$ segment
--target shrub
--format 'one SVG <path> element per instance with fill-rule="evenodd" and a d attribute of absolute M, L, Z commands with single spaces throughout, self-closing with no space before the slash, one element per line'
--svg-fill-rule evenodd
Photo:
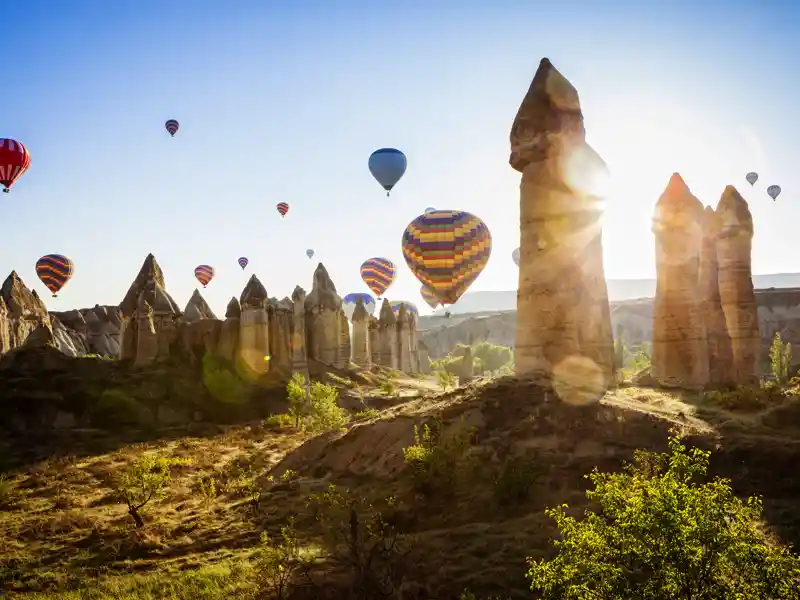
<path fill-rule="evenodd" d="M 137 528 L 143 527 L 144 523 L 140 512 L 150 501 L 164 496 L 171 482 L 170 467 L 189 463 L 189 459 L 168 458 L 149 453 L 139 457 L 127 465 L 111 484 L 118 501 L 126 505 L 129 513 Z"/>
<path fill-rule="evenodd" d="M 783 344 L 780 333 L 776 331 L 769 352 L 771 371 L 773 376 L 778 383 L 784 383 L 788 380 L 792 357 L 792 351 L 790 343 Z"/>
<path fill-rule="evenodd" d="M 438 384 L 441 388 L 444 393 L 449 389 L 455 386 L 456 380 L 456 375 L 446 370 L 443 369 L 435 371 L 435 375 L 437 379 Z"/>
<path fill-rule="evenodd" d="M 106 389 L 101 395 L 91 414 L 91 420 L 94 425 L 104 426 L 144 425 L 151 423 L 155 420 L 151 411 L 122 389 Z"/>
<path fill-rule="evenodd" d="M 379 415 L 379 411 L 375 409 L 371 408 L 366 408 L 354 414 L 353 418 L 357 420 L 366 419 L 370 419 L 375 417 Z"/>
<path fill-rule="evenodd" d="M 599 507 L 596 512 L 587 510 L 582 520 L 567 516 L 564 511 L 565 505 L 546 511 L 557 523 L 561 539 L 554 543 L 557 553 L 553 560 L 530 560 L 528 574 L 532 590 L 541 592 L 543 600 L 590 599 L 708 600 L 742 598 L 765 599 L 798 597 L 800 560 L 785 549 L 766 542 L 759 528 L 762 507 L 760 499 L 752 497 L 743 502 L 734 495 L 728 481 L 718 478 L 703 484 L 696 481 L 707 472 L 709 453 L 695 448 L 688 451 L 675 436 L 669 439 L 670 453 L 658 454 L 637 450 L 635 463 L 621 473 L 600 473 L 596 468 L 588 477 L 595 487 L 586 493 L 588 499 Z"/>
<path fill-rule="evenodd" d="M 514 456 L 506 459 L 500 472 L 495 481 L 494 493 L 497 503 L 502 506 L 519 504 L 527 500 L 531 487 L 536 479 L 537 473 L 534 463 L 524 457 Z"/>
<path fill-rule="evenodd" d="M 410 471 L 414 487 L 422 493 L 430 494 L 439 489 L 451 491 L 457 478 L 468 464 L 467 460 L 474 430 L 461 422 L 445 435 L 441 421 L 435 420 L 432 426 L 424 424 L 421 432 L 416 424 L 413 430 L 413 444 L 403 449 L 404 461 Z"/>
<path fill-rule="evenodd" d="M 213 503 L 217 496 L 216 479 L 212 476 L 201 478 L 199 485 L 200 492 L 202 496 L 205 508 L 208 509 Z"/>
<path fill-rule="evenodd" d="M 266 420 L 266 428 L 275 429 L 297 426 L 296 418 L 293 415 L 286 413 L 270 415 Z"/>
<path fill-rule="evenodd" d="M 295 427 L 315 432 L 341 427 L 347 423 L 349 417 L 348 412 L 338 406 L 338 392 L 335 387 L 316 382 L 308 387 L 302 374 L 296 373 L 287 385 L 287 393 L 290 405 L 289 414 L 294 421 Z"/>
<path fill-rule="evenodd" d="M 297 577 L 308 569 L 313 561 L 303 554 L 297 535 L 293 518 L 290 518 L 288 524 L 282 528 L 279 536 L 274 538 L 264 531 L 261 536 L 261 546 L 257 551 L 255 557 L 255 574 L 259 591 L 267 597 L 282 600 L 289 597 L 294 587 Z"/>

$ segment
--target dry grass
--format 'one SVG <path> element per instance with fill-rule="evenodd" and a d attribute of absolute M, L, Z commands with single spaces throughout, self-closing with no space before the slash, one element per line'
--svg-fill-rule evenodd
<path fill-rule="evenodd" d="M 433 393 L 389 402 L 378 414 L 358 420 L 343 431 L 329 432 L 310 439 L 289 431 L 272 432 L 259 425 L 232 427 L 217 434 L 141 443 L 108 453 L 48 459 L 13 474 L 11 500 L 0 513 L 0 591 L 10 594 L 40 592 L 35 598 L 243 598 L 252 572 L 248 559 L 262 531 L 277 532 L 290 516 L 296 516 L 301 538 L 314 544 L 318 533 L 304 499 L 332 483 L 349 488 L 362 497 L 377 499 L 391 495 L 397 499 L 399 518 L 410 542 L 408 597 L 457 597 L 460 590 L 525 597 L 525 557 L 546 554 L 554 530 L 542 510 L 559 502 L 578 508 L 584 505 L 585 474 L 597 465 L 602 470 L 616 470 L 639 447 L 664 451 L 669 430 L 676 427 L 695 442 L 717 450 L 712 469 L 732 478 L 736 489 L 765 494 L 768 517 L 782 538 L 797 542 L 800 538 L 800 483 L 794 474 L 800 453 L 800 405 L 795 398 L 746 414 L 708 404 L 698 398 L 627 386 L 609 393 L 600 404 L 583 407 L 564 406 L 550 392 L 504 379 L 446 393 Z M 464 471 L 449 489 L 423 497 L 413 486 L 403 461 L 403 449 L 411 444 L 413 424 L 440 420 L 445 432 L 468 426 L 474 434 Z M 120 468 L 147 450 L 169 457 L 190 458 L 192 464 L 175 468 L 169 495 L 145 507 L 145 528 L 135 529 L 123 506 L 115 502 L 108 481 Z M 249 471 L 267 494 L 256 508 L 241 488 L 242 473 Z M 201 481 L 214 476 L 217 497 L 210 499 L 201 494 Z M 269 485 L 266 476 L 296 471 L 290 481 Z M 102 581 L 92 593 L 74 590 L 91 577 Z M 523 482 L 505 476 L 511 463 L 522 466 Z M 508 488 L 520 492 L 521 501 L 507 501 Z"/>

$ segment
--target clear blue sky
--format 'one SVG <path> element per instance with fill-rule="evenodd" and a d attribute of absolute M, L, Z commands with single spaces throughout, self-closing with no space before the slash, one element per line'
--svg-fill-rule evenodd
<path fill-rule="evenodd" d="M 32 155 L 32 167 L 2 201 L 5 225 L 0 240 L 0 274 L 15 270 L 56 309 L 119 303 L 148 252 L 153 252 L 165 272 L 168 292 L 183 306 L 196 286 L 192 268 L 201 263 L 213 264 L 218 274 L 203 294 L 218 312 L 255 272 L 273 296 L 284 297 L 298 284 L 308 289 L 318 259 L 326 265 L 341 294 L 366 290 L 357 271 L 365 257 L 386 256 L 397 262 L 399 274 L 387 297 L 421 303 L 419 285 L 402 260 L 400 238 L 405 225 L 429 206 L 467 210 L 485 219 L 495 238 L 492 258 L 472 290 L 515 289 L 518 275 L 510 255 L 519 242 L 519 175 L 507 165 L 509 127 L 541 57 L 548 56 L 579 90 L 589 140 L 612 168 L 613 184 L 604 226 L 607 277 L 630 278 L 654 276 L 651 218 L 654 203 L 673 171 L 679 170 L 704 203 L 715 203 L 728 182 L 747 192 L 756 219 L 755 272 L 799 271 L 800 178 L 796 142 L 800 135 L 797 105 L 800 89 L 800 3 L 757 1 L 583 1 L 535 2 L 531 0 L 360 2 L 239 0 L 83 1 L 28 0 L 4 6 L 3 92 L 0 96 L 0 136 L 23 140 Z M 365 166 L 372 150 L 385 146 L 399 147 L 408 155 L 409 170 L 388 199 Z M 58 300 L 52 300 L 32 269 L 37 257 L 51 251 L 72 257 L 77 270 Z M 783 185 L 783 195 L 774 204 L 763 191 L 770 182 Z M 173 140 L 163 128 L 166 118 L 178 118 L 182 128 Z M 743 179 L 751 169 L 763 176 L 752 191 Z M 292 204 L 283 222 L 274 208 L 280 200 Z M 252 261 L 243 274 L 235 260 L 242 254 Z M 318 253 L 310 262 L 303 252 L 310 246 Z"/>

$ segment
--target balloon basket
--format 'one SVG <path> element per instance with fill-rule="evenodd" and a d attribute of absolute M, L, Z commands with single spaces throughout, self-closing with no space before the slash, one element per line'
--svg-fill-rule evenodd
<path fill-rule="evenodd" d="M 6 193 L 10 193 L 10 188 L 7 188 L 7 187 L 3 189 L 3 192 Z"/>

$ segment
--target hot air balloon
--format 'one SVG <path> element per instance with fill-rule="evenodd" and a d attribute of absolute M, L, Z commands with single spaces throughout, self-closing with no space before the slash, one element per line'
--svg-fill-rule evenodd
<path fill-rule="evenodd" d="M 775 201 L 782 191 L 780 186 L 778 185 L 771 185 L 767 188 L 767 192 L 770 197 Z"/>
<path fill-rule="evenodd" d="M 400 307 L 404 305 L 407 312 L 411 312 L 416 316 L 418 316 L 418 308 L 413 303 L 406 301 L 389 301 L 389 305 L 393 312 L 397 313 L 400 309 Z"/>
<path fill-rule="evenodd" d="M 35 268 L 37 276 L 52 293 L 53 297 L 57 297 L 57 292 L 71 279 L 74 269 L 74 265 L 71 259 L 65 256 L 58 254 L 49 254 L 41 257 L 36 263 Z"/>
<path fill-rule="evenodd" d="M 746 180 L 753 186 L 757 180 L 758 180 L 759 176 L 756 172 L 749 172 L 746 176 Z"/>
<path fill-rule="evenodd" d="M 519 267 L 520 259 L 520 248 L 516 248 L 512 253 L 512 259 L 515 264 L 515 265 Z"/>
<path fill-rule="evenodd" d="M 420 293 L 423 299 L 426 303 L 431 309 L 435 309 L 438 305 L 439 301 L 432 289 L 427 286 L 423 284 L 420 289 Z"/>
<path fill-rule="evenodd" d="M 403 176 L 407 167 L 407 159 L 402 151 L 392 148 L 382 148 L 373 152 L 370 156 L 368 162 L 368 167 L 372 175 L 387 192 L 388 197 L 390 192 Z"/>
<path fill-rule="evenodd" d="M 204 289 L 210 281 L 214 278 L 215 273 L 214 268 L 208 265 L 199 265 L 194 269 L 194 273 L 197 280 L 203 285 Z"/>
<path fill-rule="evenodd" d="M 424 212 L 426 214 L 428 214 L 435 211 L 436 209 L 432 207 L 427 207 Z"/>
<path fill-rule="evenodd" d="M 315 252 L 313 249 L 307 249 L 306 252 L 306 256 L 310 259 L 314 256 Z"/>
<path fill-rule="evenodd" d="M 14 184 L 28 169 L 30 165 L 30 156 L 25 146 L 21 143 L 15 140 L 6 138 L 0 138 L 0 183 L 3 187 L 3 191 L 8 193 Z"/>
<path fill-rule="evenodd" d="M 165 122 L 165 126 L 166 130 L 170 133 L 171 137 L 174 137 L 175 133 L 179 130 L 179 122 L 174 119 L 170 119 Z"/>
<path fill-rule="evenodd" d="M 402 252 L 409 267 L 421 283 L 430 287 L 442 305 L 454 304 L 482 272 L 491 255 L 492 241 L 490 231 L 481 219 L 467 212 L 455 210 L 438 210 L 426 215 L 420 215 L 408 225 L 402 237 Z"/>
<path fill-rule="evenodd" d="M 285 217 L 289 209 L 289 204 L 284 202 L 281 202 L 276 205 L 277 209 L 281 216 L 281 217 Z"/>
<path fill-rule="evenodd" d="M 243 271 L 249 263 L 249 259 L 245 257 L 240 257 L 237 262 Z"/>
<path fill-rule="evenodd" d="M 387 258 L 377 257 L 369 259 L 362 264 L 360 268 L 360 272 L 362 279 L 376 296 L 380 301 L 380 298 L 393 281 L 396 273 L 396 269 L 394 263 Z"/>
<path fill-rule="evenodd" d="M 348 293 L 342 300 L 342 308 L 348 320 L 352 321 L 352 317 L 359 297 L 362 301 L 365 309 L 370 316 L 374 315 L 377 305 L 374 298 L 370 294 L 358 292 L 360 293 Z"/>

